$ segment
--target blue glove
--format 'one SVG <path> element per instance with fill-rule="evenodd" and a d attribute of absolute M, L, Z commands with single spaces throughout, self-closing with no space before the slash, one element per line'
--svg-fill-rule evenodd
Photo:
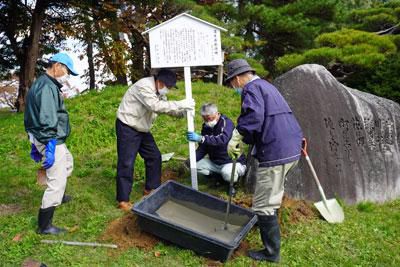
<path fill-rule="evenodd" d="M 42 165 L 44 169 L 48 169 L 52 167 L 54 163 L 55 159 L 55 151 L 57 142 L 55 139 L 51 139 L 46 145 L 45 152 L 45 159 Z"/>
<path fill-rule="evenodd" d="M 31 148 L 30 157 L 37 163 L 41 161 L 43 156 L 42 155 L 37 149 L 35 145 L 33 144 L 31 144 Z"/>
<path fill-rule="evenodd" d="M 189 141 L 196 142 L 201 142 L 202 138 L 202 136 L 194 132 L 188 131 L 187 134 L 187 138 Z"/>

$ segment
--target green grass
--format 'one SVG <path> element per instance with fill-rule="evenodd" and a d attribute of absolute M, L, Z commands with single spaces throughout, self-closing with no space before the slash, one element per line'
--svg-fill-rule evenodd
<path fill-rule="evenodd" d="M 53 237 L 43 237 L 36 234 L 37 212 L 40 205 L 43 189 L 36 185 L 36 171 L 38 166 L 29 157 L 29 144 L 23 126 L 23 115 L 0 111 L 0 204 L 19 204 L 23 210 L 17 214 L 0 216 L 0 266 L 18 266 L 27 258 L 39 260 L 51 266 L 194 266 L 207 265 L 208 260 L 191 252 L 160 241 L 153 250 L 147 251 L 135 248 L 122 251 L 103 248 L 96 248 L 41 244 L 40 239 L 53 239 Z M 116 143 L 114 126 L 116 110 L 125 91 L 126 87 L 110 87 L 99 93 L 93 92 L 66 102 L 72 124 L 72 132 L 67 144 L 74 157 L 75 166 L 73 175 L 68 182 L 67 190 L 74 198 L 72 202 L 57 209 L 54 219 L 56 225 L 74 230 L 59 239 L 91 242 L 100 241 L 100 237 L 110 222 L 124 215 L 115 206 Z M 286 219 L 282 228 L 282 266 L 400 266 L 400 199 L 380 205 L 367 202 L 352 206 L 345 206 L 345 223 L 337 225 L 332 225 L 318 219 L 291 225 Z M 162 153 L 174 152 L 180 156 L 187 157 L 188 147 L 185 139 L 186 127 L 186 119 L 178 119 L 163 115 L 157 118 L 152 132 Z M 240 98 L 229 89 L 211 84 L 197 82 L 192 85 L 198 111 L 202 103 L 211 101 L 217 103 L 221 112 L 235 120 L 240 111 Z M 135 182 L 130 200 L 139 200 L 143 188 L 144 170 L 143 160 L 139 157 L 135 169 Z M 226 262 L 225 266 L 253 266 L 258 264 L 244 256 Z M 252 248 L 257 248 L 261 246 L 258 230 L 254 228 L 246 238 Z M 223 190 L 211 189 L 205 181 L 199 180 L 199 190 L 224 195 Z M 171 91 L 169 99 L 182 99 L 185 90 L 180 89 Z M 179 170 L 179 161 L 170 161 L 163 165 L 164 169 Z M 202 121 L 197 113 L 195 124 L 198 130 Z M 22 234 L 22 241 L 16 242 L 11 240 L 18 234 Z M 181 177 L 180 182 L 190 184 L 188 177 Z M 161 253 L 160 257 L 154 257 L 155 250 Z M 269 266 L 266 262 L 257 266 Z"/>

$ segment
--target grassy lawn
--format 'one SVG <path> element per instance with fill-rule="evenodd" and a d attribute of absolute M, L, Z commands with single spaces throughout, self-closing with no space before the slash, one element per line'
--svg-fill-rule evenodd
<path fill-rule="evenodd" d="M 67 144 L 74 157 L 75 166 L 73 175 L 68 181 L 67 192 L 73 196 L 73 201 L 56 209 L 54 224 L 69 229 L 69 233 L 59 237 L 40 236 L 35 233 L 37 222 L 37 212 L 41 202 L 43 188 L 36 184 L 36 171 L 38 167 L 29 157 L 30 146 L 23 126 L 23 115 L 1 111 L 0 118 L 0 214 L 0 266 L 19 266 L 25 259 L 30 258 L 43 262 L 50 266 L 205 266 L 218 264 L 194 253 L 160 241 L 151 250 L 134 247 L 119 249 L 97 248 L 41 244 L 40 239 L 58 239 L 89 242 L 104 242 L 104 233 L 110 223 L 125 214 L 116 208 L 115 193 L 116 159 L 115 116 L 119 103 L 126 89 L 125 87 L 109 87 L 102 92 L 94 92 L 65 102 L 70 115 L 72 132 Z M 383 204 L 363 203 L 353 206 L 344 205 L 345 215 L 345 222 L 338 225 L 331 225 L 318 218 L 303 220 L 295 223 L 286 219 L 290 214 L 290 209 L 284 209 L 282 219 L 282 266 L 400 266 L 400 199 Z M 152 132 L 162 153 L 174 152 L 179 156 L 188 157 L 188 146 L 185 138 L 186 128 L 186 119 L 178 119 L 162 115 L 157 118 Z M 240 111 L 240 98 L 229 89 L 211 84 L 197 82 L 192 85 L 198 111 L 203 102 L 214 102 L 218 104 L 220 111 L 235 120 Z M 142 159 L 138 157 L 135 168 L 135 180 L 130 200 L 135 201 L 140 199 L 143 188 L 144 166 Z M 225 263 L 226 266 L 268 266 L 268 263 L 257 263 L 244 256 L 238 256 Z M 250 248 L 257 248 L 261 246 L 258 230 L 254 227 L 245 240 Z M 211 188 L 205 180 L 199 180 L 199 190 L 226 197 L 224 188 L 218 189 Z M 181 162 L 173 160 L 164 164 L 162 169 L 179 173 Z M 183 84 L 178 84 L 181 89 L 172 91 L 169 95 L 169 99 L 180 99 L 184 96 Z M 190 180 L 186 174 L 179 177 L 179 182 L 189 184 Z M 197 112 L 195 126 L 200 129 L 201 119 Z M 12 207 L 10 212 L 5 211 L 4 207 Z M 16 236 L 20 241 L 12 241 Z M 239 197 L 244 195 L 239 191 Z"/>

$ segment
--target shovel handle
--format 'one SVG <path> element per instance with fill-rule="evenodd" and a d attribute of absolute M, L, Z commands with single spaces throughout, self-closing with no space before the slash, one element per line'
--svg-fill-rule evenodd
<path fill-rule="evenodd" d="M 308 156 L 307 149 L 307 142 L 306 138 L 303 138 L 302 141 L 302 147 L 301 149 L 304 156 L 306 157 Z"/>
<path fill-rule="evenodd" d="M 310 158 L 307 152 L 307 142 L 306 138 L 303 138 L 302 141 L 302 152 L 305 157 L 311 171 L 313 177 L 316 183 L 321 196 L 324 204 L 327 207 L 326 197 L 323 189 L 321 185 L 315 170 L 313 166 Z"/>

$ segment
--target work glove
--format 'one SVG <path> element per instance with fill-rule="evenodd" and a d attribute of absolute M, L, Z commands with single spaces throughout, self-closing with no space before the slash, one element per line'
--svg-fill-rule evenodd
<path fill-rule="evenodd" d="M 195 106 L 195 102 L 194 99 L 186 99 L 178 101 L 177 100 L 178 106 L 181 108 L 179 109 L 188 110 L 194 110 Z"/>
<path fill-rule="evenodd" d="M 45 159 L 42 165 L 44 169 L 48 169 L 52 167 L 54 163 L 55 159 L 55 151 L 57 142 L 56 139 L 52 139 L 46 144 L 45 149 Z"/>
<path fill-rule="evenodd" d="M 243 137 L 235 128 L 232 134 L 232 135 L 232 136 L 228 144 L 227 149 L 228 155 L 233 159 L 237 159 L 242 153 L 242 149 L 244 144 L 242 140 L 243 138 Z"/>
<path fill-rule="evenodd" d="M 31 147 L 30 157 L 37 163 L 41 161 L 43 156 L 37 149 L 35 145 L 32 142 Z"/>
<path fill-rule="evenodd" d="M 187 139 L 188 141 L 197 142 L 201 142 L 203 137 L 203 136 L 191 131 L 188 131 L 187 134 Z"/>

